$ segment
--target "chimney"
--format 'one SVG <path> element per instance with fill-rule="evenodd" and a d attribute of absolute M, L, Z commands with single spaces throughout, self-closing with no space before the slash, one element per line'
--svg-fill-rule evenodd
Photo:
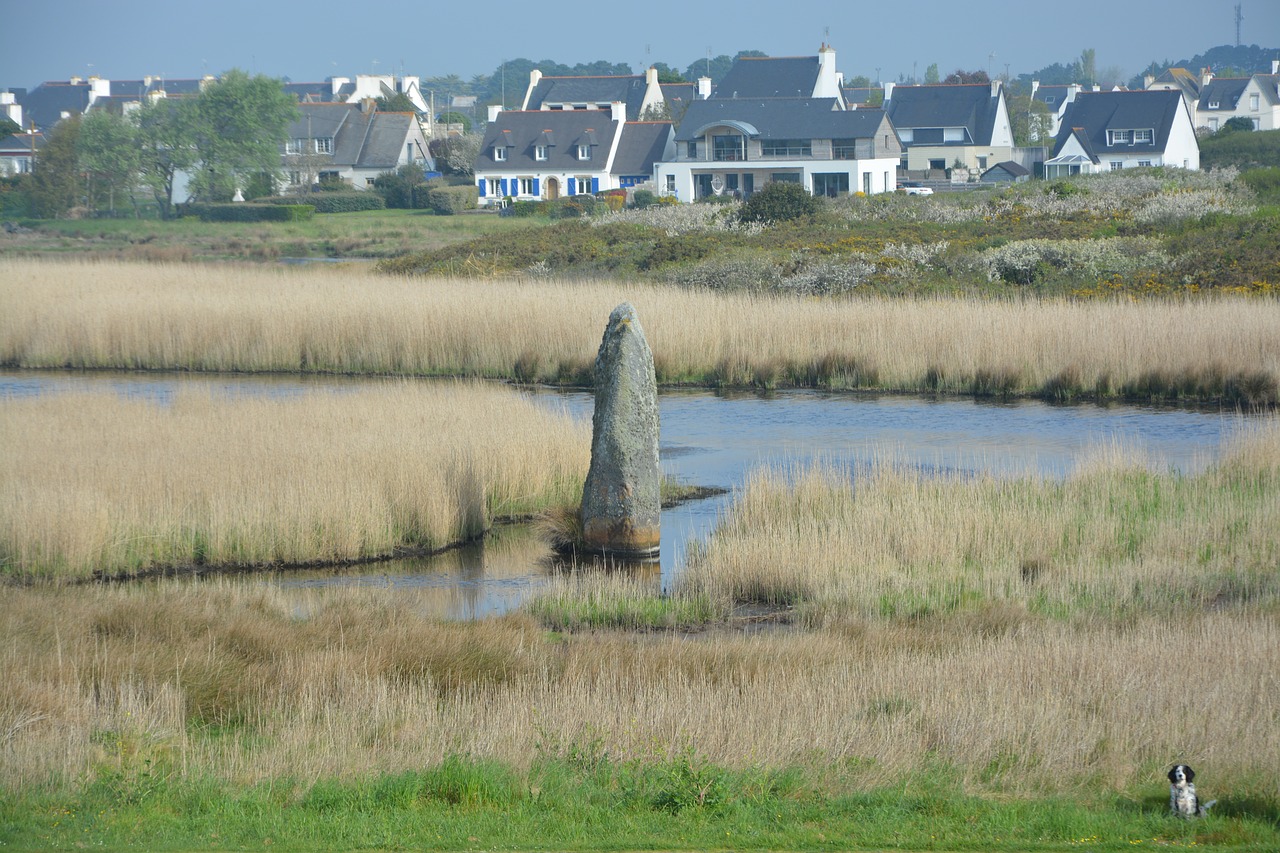
<path fill-rule="evenodd" d="M 658 74 L 656 67 L 650 66 L 645 73 L 646 85 L 650 86 L 658 84 Z"/>
<path fill-rule="evenodd" d="M 827 98 L 832 97 L 838 98 L 841 93 L 836 67 L 836 51 L 825 43 L 821 46 L 818 56 L 819 69 L 817 82 L 811 96 Z"/>
<path fill-rule="evenodd" d="M 1001 80 L 997 79 L 991 81 L 990 85 L 991 87 L 991 96 L 993 99 L 999 96 L 1001 88 Z"/>
<path fill-rule="evenodd" d="M 705 100 L 710 98 L 712 82 L 709 77 L 700 77 L 697 81 L 697 98 Z"/>
<path fill-rule="evenodd" d="M 360 100 L 359 107 L 362 112 L 368 114 L 376 113 L 377 108 L 376 99 L 369 97 L 365 97 Z"/>
<path fill-rule="evenodd" d="M 330 80 L 331 92 L 331 96 L 336 96 L 342 87 L 350 83 L 350 78 L 344 77 L 331 77 Z"/>
<path fill-rule="evenodd" d="M 499 104 L 491 104 L 488 108 L 488 121 L 491 123 L 497 120 L 499 114 L 504 108 Z"/>
<path fill-rule="evenodd" d="M 895 84 L 891 82 L 885 82 L 883 86 L 884 90 L 883 103 L 886 107 L 892 98 L 892 94 Z"/>
<path fill-rule="evenodd" d="M 82 81 L 82 77 L 74 76 L 69 79 L 69 83 L 72 85 L 79 85 Z"/>
<path fill-rule="evenodd" d="M 611 117 L 614 122 L 626 122 L 626 106 L 624 102 L 618 101 L 611 102 Z"/>
<path fill-rule="evenodd" d="M 1201 75 L 1201 87 L 1207 87 L 1212 80 L 1214 76 L 1210 69 L 1203 67 Z"/>
<path fill-rule="evenodd" d="M 1038 91 L 1040 84 L 1038 80 L 1033 80 L 1031 84 L 1031 93 L 1030 98 L 1034 99 L 1036 94 Z"/>
<path fill-rule="evenodd" d="M 1148 74 L 1143 76 L 1143 89 L 1150 89 L 1155 81 L 1155 76 Z"/>
<path fill-rule="evenodd" d="M 1272 60 L 1271 67 L 1271 73 L 1274 75 L 1280 75 L 1280 59 Z"/>

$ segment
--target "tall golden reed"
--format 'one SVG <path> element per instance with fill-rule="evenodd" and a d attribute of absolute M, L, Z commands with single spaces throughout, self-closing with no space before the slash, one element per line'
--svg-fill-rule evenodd
<path fill-rule="evenodd" d="M 421 592 L 383 589 L 285 589 L 244 579 L 106 587 L 14 588 L 1 599 L 0 700 L 1 787 L 75 787 L 103 772 L 221 778 L 242 784 L 271 779 L 306 788 L 318 777 L 360 777 L 432 766 L 450 754 L 496 759 L 521 768 L 543 755 L 595 749 L 615 760 L 657 761 L 687 749 L 727 766 L 801 766 L 843 791 L 903 782 L 939 765 L 952 767 L 969 792 L 1006 791 L 1018 795 L 1110 789 L 1159 792 L 1164 770 L 1177 760 L 1192 762 L 1220 792 L 1274 799 L 1274 768 L 1280 764 L 1280 733 L 1271 712 L 1280 705 L 1280 682 L 1274 677 L 1280 634 L 1276 619 L 1237 610 L 1183 614 L 1174 637 L 1166 617 L 1138 616 L 1123 621 L 1057 620 L 1023 614 L 977 631 L 950 618 L 886 620 L 807 634 L 575 634 L 552 640 L 533 622 L 516 617 L 471 624 L 443 623 L 424 615 Z"/>
<path fill-rule="evenodd" d="M 68 393 L 5 401 L 0 407 L 0 548 L 6 573 L 28 576 L 84 577 L 99 571 L 109 575 L 176 565 L 291 563 L 350 560 L 388 554 L 398 548 L 436 548 L 480 534 L 497 518 L 578 501 L 589 457 L 589 426 L 501 387 L 390 380 L 375 386 L 288 398 L 236 397 L 197 391 L 182 392 L 168 405 L 95 393 Z"/>
<path fill-rule="evenodd" d="M 987 302 L 970 299 L 855 299 L 836 301 L 707 293 L 621 282 L 489 281 L 393 278 L 364 271 L 43 261 L 2 258 L 0 262 L 0 363 L 10 365 L 263 371 L 440 374 L 550 379 L 578 376 L 593 360 L 604 320 L 621 300 L 634 302 L 650 339 L 660 377 L 672 382 L 695 377 L 742 384 L 792 373 L 826 375 L 838 383 L 895 389 L 963 386 L 981 376 L 1014 393 L 1039 391 L 1054 382 L 1085 389 L 1114 389 L 1149 376 L 1172 382 L 1191 377 L 1249 376 L 1272 388 L 1280 375 L 1280 303 L 1263 300 L 1083 303 L 1060 301 Z"/>
<path fill-rule="evenodd" d="M 1123 451 L 1105 447 L 1064 481 L 1044 476 L 938 476 L 884 462 L 854 471 L 827 467 L 757 472 L 680 579 L 681 591 L 726 602 L 801 603 L 804 618 L 840 624 L 884 616 L 960 612 L 993 606 L 1052 613 L 1169 613 L 1191 608 L 1247 605 L 1274 613 L 1280 608 L 1280 543 L 1280 420 L 1270 419 L 1243 432 L 1225 450 L 1222 459 L 1200 474 L 1152 471 Z"/>

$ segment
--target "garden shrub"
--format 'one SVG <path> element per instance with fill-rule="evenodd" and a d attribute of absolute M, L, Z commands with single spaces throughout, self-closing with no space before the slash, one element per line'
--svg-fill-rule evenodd
<path fill-rule="evenodd" d="M 633 206 L 638 209 L 644 209 L 655 203 L 656 198 L 653 192 L 648 190 L 637 190 L 633 195 Z"/>
<path fill-rule="evenodd" d="M 212 222 L 255 222 L 272 221 L 281 222 L 310 220 L 316 211 L 316 207 L 310 204 L 299 204 L 292 200 L 287 203 L 195 203 L 184 205 L 182 209 L 182 216 L 197 216 L 201 221 Z"/>
<path fill-rule="evenodd" d="M 738 216 L 741 221 L 750 223 L 757 222 L 766 224 L 811 216 L 818 212 L 821 202 L 809 193 L 800 183 L 771 182 L 752 194 L 739 211 Z"/>
<path fill-rule="evenodd" d="M 370 192 L 353 191 L 349 192 L 317 193 L 308 197 L 308 203 L 314 205 L 317 213 L 339 213 L 386 209 L 386 204 L 383 198 L 377 194 Z"/>
<path fill-rule="evenodd" d="M 451 186 L 435 185 L 428 188 L 426 192 L 426 206 L 437 213 L 445 215 L 452 215 L 475 209 L 478 203 L 478 190 L 475 185 Z"/>

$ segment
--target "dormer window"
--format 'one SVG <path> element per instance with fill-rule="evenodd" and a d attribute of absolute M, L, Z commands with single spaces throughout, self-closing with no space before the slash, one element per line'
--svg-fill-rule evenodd
<path fill-rule="evenodd" d="M 1211 100 L 1208 104 L 1208 109 L 1217 109 L 1221 106 L 1219 101 Z"/>
<path fill-rule="evenodd" d="M 1154 134 L 1152 129 L 1140 129 L 1133 132 L 1133 140 L 1134 144 L 1152 144 L 1154 140 Z"/>
<path fill-rule="evenodd" d="M 314 139 L 314 151 L 318 154 L 333 154 L 333 137 L 324 137 Z"/>
<path fill-rule="evenodd" d="M 1125 145 L 1132 143 L 1132 132 L 1129 130 L 1107 130 L 1107 145 Z"/>
<path fill-rule="evenodd" d="M 507 160 L 507 153 L 505 147 L 500 145 L 495 145 L 493 151 L 495 161 L 501 162 Z"/>
<path fill-rule="evenodd" d="M 301 138 L 292 138 L 286 141 L 285 153 L 289 155 L 298 155 L 302 154 L 305 144 L 305 140 Z"/>
<path fill-rule="evenodd" d="M 591 160 L 591 145 L 581 144 L 577 146 L 577 156 L 579 160 Z"/>
<path fill-rule="evenodd" d="M 535 159 L 538 161 L 546 161 L 548 158 L 548 146 L 544 145 L 537 145 L 535 148 Z"/>

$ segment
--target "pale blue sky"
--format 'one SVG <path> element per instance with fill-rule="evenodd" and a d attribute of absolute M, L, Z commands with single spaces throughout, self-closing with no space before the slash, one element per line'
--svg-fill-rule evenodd
<path fill-rule="evenodd" d="M 757 0 L 634 0 L 630 2 L 545 0 L 450 2 L 411 0 L 271 2 L 240 0 L 0 0 L 0 89 L 93 74 L 116 79 L 136 79 L 149 74 L 185 79 L 234 68 L 302 81 L 390 70 L 423 76 L 490 74 L 504 58 L 549 59 L 567 64 L 601 59 L 630 63 L 636 72 L 654 60 L 682 69 L 700 57 L 754 49 L 776 56 L 813 55 L 825 37 L 837 50 L 838 66 L 847 75 L 895 79 L 936 62 L 944 75 L 960 67 L 1016 75 L 1078 57 L 1082 48 L 1095 48 L 1099 70 L 1116 65 L 1132 76 L 1153 60 L 1179 60 L 1235 40 L 1234 0 L 1163 0 L 1159 3 L 1117 3 L 1112 0 L 978 4 L 924 0 L 893 2 L 786 0 L 780 3 Z M 1239 0 L 1243 6 L 1242 42 L 1280 48 L 1280 0 Z"/>

